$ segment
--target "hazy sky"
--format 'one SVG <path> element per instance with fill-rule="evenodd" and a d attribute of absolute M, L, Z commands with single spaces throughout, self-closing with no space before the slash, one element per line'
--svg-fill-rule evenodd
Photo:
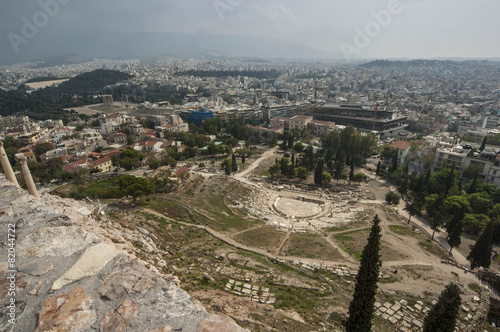
<path fill-rule="evenodd" d="M 500 57 L 500 0 L 400 0 L 381 1 L 374 0 L 177 0 L 40 0 L 41 4 L 61 1 L 59 12 L 51 17 L 39 30 L 38 34 L 48 34 L 55 30 L 107 29 L 130 32 L 146 31 L 165 32 L 200 32 L 218 34 L 238 34 L 264 36 L 298 42 L 317 49 L 332 52 L 341 52 L 340 44 L 355 46 L 356 29 L 363 30 L 371 28 L 372 37 L 357 46 L 358 57 L 384 58 L 397 57 Z M 8 44 L 8 33 L 12 32 L 22 36 L 23 16 L 33 23 L 33 15 L 42 10 L 38 0 L 2 0 L 0 6 L 0 46 Z M 373 12 L 387 11 L 390 5 L 397 9 L 385 26 L 375 22 Z"/>

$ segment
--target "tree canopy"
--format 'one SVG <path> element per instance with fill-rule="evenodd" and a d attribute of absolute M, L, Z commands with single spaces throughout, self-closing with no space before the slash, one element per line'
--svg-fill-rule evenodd
<path fill-rule="evenodd" d="M 371 332 L 372 320 L 374 313 L 374 307 L 377 284 L 381 263 L 379 251 L 380 251 L 381 229 L 379 224 L 380 222 L 378 215 L 375 215 L 366 246 L 363 249 L 360 266 L 356 278 L 356 283 L 353 298 L 350 304 L 348 318 L 346 322 L 346 332 Z"/>
<path fill-rule="evenodd" d="M 447 285 L 440 295 L 438 301 L 432 309 L 428 313 L 424 320 L 423 332 L 451 332 L 455 331 L 456 321 L 458 317 L 461 300 L 459 287 L 455 284 L 452 283 Z"/>

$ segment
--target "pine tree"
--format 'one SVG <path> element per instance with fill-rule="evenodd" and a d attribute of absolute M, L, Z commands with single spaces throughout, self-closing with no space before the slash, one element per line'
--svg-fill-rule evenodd
<path fill-rule="evenodd" d="M 423 332 L 451 332 L 455 331 L 456 321 L 458 317 L 460 305 L 461 303 L 460 290 L 458 286 L 452 283 L 449 283 L 442 292 L 436 304 L 428 313 L 424 320 Z"/>
<path fill-rule="evenodd" d="M 367 243 L 363 250 L 360 265 L 356 279 L 356 283 L 353 298 L 350 304 L 349 311 L 349 316 L 346 322 L 346 332 L 371 332 L 372 320 L 374 313 L 374 305 L 378 279 L 381 262 L 379 253 L 380 249 L 381 229 L 379 223 L 381 223 L 377 214 L 373 221 L 373 225 L 370 232 Z"/>
<path fill-rule="evenodd" d="M 435 232 L 439 232 L 439 228 L 443 225 L 443 219 L 444 209 L 442 208 L 444 203 L 444 194 L 433 194 L 425 197 L 425 208 L 428 215 L 431 228 L 433 231 L 431 239 L 434 239 Z"/>
<path fill-rule="evenodd" d="M 492 222 L 490 222 L 479 237 L 471 251 L 467 257 L 468 260 L 471 261 L 471 269 L 481 266 L 479 267 L 489 268 L 491 263 L 492 241 L 494 227 Z"/>
<path fill-rule="evenodd" d="M 463 229 L 463 222 L 465 215 L 470 209 L 470 204 L 464 196 L 452 196 L 445 199 L 444 204 L 447 212 L 451 217 L 447 225 L 446 232 L 447 230 L 447 239 L 450 246 L 450 254 L 454 246 L 457 247 L 461 244 L 461 237 Z"/>
<path fill-rule="evenodd" d="M 235 154 L 233 152 L 232 157 L 231 168 L 232 172 L 236 172 L 238 168 L 238 164 L 237 163 Z"/>
<path fill-rule="evenodd" d="M 314 183 L 317 185 L 321 185 L 323 182 L 323 159 L 321 159 L 319 160 L 314 173 Z"/>

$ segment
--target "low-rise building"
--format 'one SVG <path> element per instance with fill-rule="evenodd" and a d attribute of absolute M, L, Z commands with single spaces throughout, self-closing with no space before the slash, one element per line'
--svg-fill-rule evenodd
<path fill-rule="evenodd" d="M 112 132 L 108 134 L 108 140 L 110 143 L 125 144 L 127 143 L 127 135 L 123 133 L 119 132 Z"/>
<path fill-rule="evenodd" d="M 326 121 L 313 120 L 307 123 L 307 128 L 309 132 L 311 132 L 312 135 L 317 136 L 325 135 L 327 134 L 335 128 L 335 124 L 334 122 Z"/>
<path fill-rule="evenodd" d="M 411 143 L 404 141 L 395 141 L 388 145 L 388 146 L 392 148 L 397 149 L 398 153 L 398 160 L 399 164 L 404 164 L 408 161 L 408 157 L 410 153 L 411 147 Z"/>
<path fill-rule="evenodd" d="M 97 169 L 101 172 L 107 172 L 111 171 L 113 166 L 112 163 L 111 159 L 108 157 L 105 157 L 95 160 L 91 163 L 92 167 L 92 168 Z"/>
<path fill-rule="evenodd" d="M 28 152 L 22 152 L 26 158 L 28 163 L 36 162 L 37 161 L 36 158 L 35 154 L 31 151 L 26 151 Z"/>

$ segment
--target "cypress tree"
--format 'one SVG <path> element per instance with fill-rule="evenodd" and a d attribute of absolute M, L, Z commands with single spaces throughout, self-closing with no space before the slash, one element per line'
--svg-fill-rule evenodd
<path fill-rule="evenodd" d="M 293 147 L 294 142 L 294 138 L 292 133 L 289 134 L 288 144 L 288 148 L 292 149 Z"/>
<path fill-rule="evenodd" d="M 429 182 L 431 177 L 431 173 L 430 169 L 428 170 L 427 170 L 424 180 L 425 181 L 423 183 L 426 187 Z"/>
<path fill-rule="evenodd" d="M 451 228 L 448 234 L 448 243 L 450 246 L 450 254 L 454 247 L 458 247 L 461 243 L 461 237 L 463 230 L 463 220 L 458 220 L 460 221 L 455 222 Z"/>
<path fill-rule="evenodd" d="M 238 168 L 238 167 L 235 155 L 233 152 L 232 157 L 231 168 L 232 172 L 236 172 Z"/>
<path fill-rule="evenodd" d="M 467 258 L 471 263 L 471 269 L 473 269 L 480 266 L 485 268 L 489 268 L 491 261 L 492 244 L 492 240 L 494 229 L 493 222 L 490 222 L 484 230 L 472 249 Z"/>
<path fill-rule="evenodd" d="M 350 184 L 354 175 L 354 158 L 351 158 L 350 171 L 349 178 L 349 182 Z"/>
<path fill-rule="evenodd" d="M 455 331 L 456 321 L 458 317 L 461 300 L 459 287 L 455 284 L 449 283 L 442 292 L 436 304 L 428 313 L 424 320 L 423 332 L 451 332 Z"/>
<path fill-rule="evenodd" d="M 381 161 L 379 160 L 377 165 L 376 172 L 376 176 L 379 176 L 380 174 Z"/>
<path fill-rule="evenodd" d="M 380 249 L 381 229 L 379 223 L 381 223 L 377 214 L 373 221 L 373 225 L 370 232 L 367 243 L 363 250 L 360 265 L 356 279 L 356 283 L 353 298 L 350 304 L 349 311 L 349 316 L 346 322 L 346 332 L 371 332 L 372 320 L 374 313 L 374 305 L 378 279 L 381 262 L 379 253 Z"/>
<path fill-rule="evenodd" d="M 478 176 L 476 175 L 473 180 L 471 184 L 469 186 L 466 192 L 466 193 L 470 195 L 475 193 L 476 192 L 477 180 Z"/>
<path fill-rule="evenodd" d="M 282 176 L 286 176 L 287 174 L 288 165 L 287 160 L 286 158 L 282 158 L 280 164 L 281 164 L 280 168 L 281 174 Z"/>
<path fill-rule="evenodd" d="M 246 160 L 245 159 L 245 154 L 242 154 L 241 158 L 242 164 L 244 164 Z"/>
<path fill-rule="evenodd" d="M 231 162 L 227 162 L 225 168 L 225 174 L 229 176 L 231 173 Z"/>
<path fill-rule="evenodd" d="M 455 164 L 453 164 L 449 175 L 446 184 L 446 191 L 445 193 L 447 194 L 453 185 L 454 180 Z"/>
<path fill-rule="evenodd" d="M 398 153 L 399 149 L 396 149 L 393 159 L 392 171 L 396 171 L 398 166 Z"/>
<path fill-rule="evenodd" d="M 286 175 L 290 178 L 296 177 L 295 176 L 295 167 L 293 163 L 291 163 L 288 167 L 287 172 L 288 174 Z"/>
<path fill-rule="evenodd" d="M 485 147 L 487 140 L 487 136 L 485 136 L 479 149 L 479 151 L 483 151 L 485 148 Z"/>
<path fill-rule="evenodd" d="M 334 179 L 336 179 L 338 184 L 339 179 L 341 179 L 345 167 L 343 155 L 340 151 L 337 155 L 337 157 L 334 162 L 334 166 L 333 175 Z"/>
<path fill-rule="evenodd" d="M 321 185 L 323 182 L 323 159 L 321 159 L 319 160 L 314 173 L 314 183 L 317 185 Z"/>

